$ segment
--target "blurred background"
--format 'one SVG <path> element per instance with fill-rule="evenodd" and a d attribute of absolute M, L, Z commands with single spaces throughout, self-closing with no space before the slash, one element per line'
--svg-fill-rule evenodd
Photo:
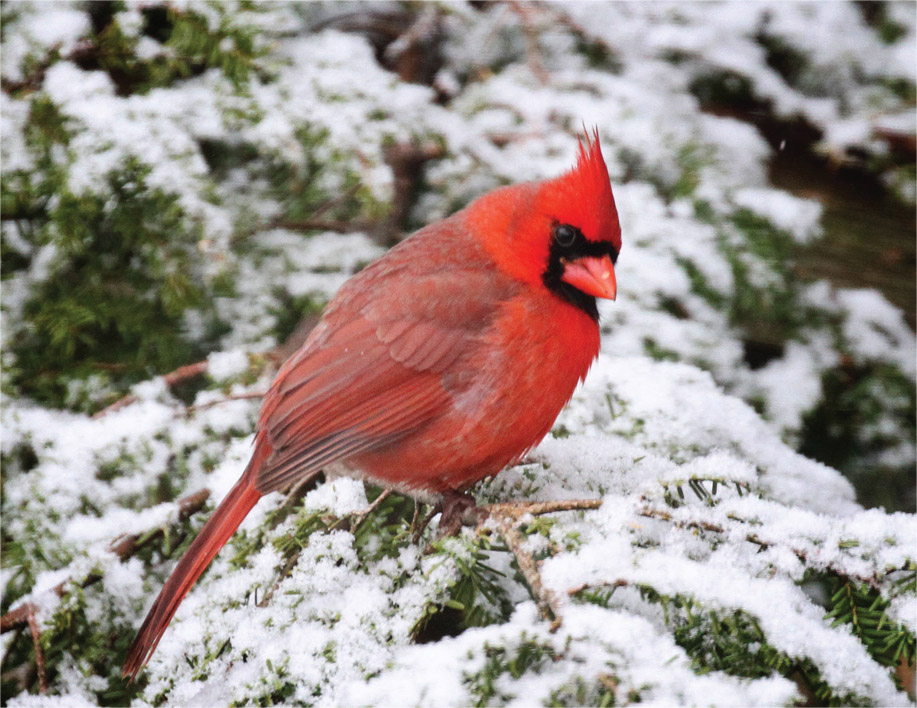
<path fill-rule="evenodd" d="M 3 2 L 2 7 L 2 206 L 3 388 L 5 401 L 96 414 L 158 374 L 188 402 L 207 382 L 201 362 L 214 352 L 244 353 L 255 379 L 297 346 L 322 306 L 344 279 L 416 228 L 452 212 L 495 185 L 555 176 L 572 164 L 579 134 L 595 125 L 600 133 L 624 226 L 618 302 L 603 312 L 604 351 L 694 363 L 758 410 L 797 449 L 842 471 L 854 482 L 863 505 L 914 509 L 915 137 L 915 6 L 913 2 L 585 3 L 385 3 Z M 27 449 L 4 450 L 8 463 L 29 467 Z"/>

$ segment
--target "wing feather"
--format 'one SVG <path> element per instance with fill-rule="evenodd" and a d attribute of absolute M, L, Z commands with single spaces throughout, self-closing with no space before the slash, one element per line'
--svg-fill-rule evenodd
<path fill-rule="evenodd" d="M 387 446 L 418 430 L 450 406 L 453 395 L 443 383 L 443 375 L 490 325 L 498 302 L 507 295 L 507 288 L 494 288 L 493 276 L 465 267 L 437 272 L 433 278 L 424 262 L 425 273 L 412 273 L 411 268 L 401 268 L 382 291 L 376 281 L 375 295 L 358 304 L 346 295 L 329 312 L 302 349 L 283 367 L 263 409 L 259 429 L 265 431 L 272 450 L 257 472 L 256 485 L 261 494 L 284 488 L 301 476 L 328 464 Z"/>

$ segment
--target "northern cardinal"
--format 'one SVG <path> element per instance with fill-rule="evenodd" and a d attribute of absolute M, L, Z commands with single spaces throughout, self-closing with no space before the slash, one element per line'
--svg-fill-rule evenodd
<path fill-rule="evenodd" d="M 303 346 L 284 364 L 265 399 L 256 432 L 254 451 L 249 465 L 181 559 L 150 610 L 128 654 L 123 673 L 133 678 L 149 658 L 186 594 L 262 495 L 282 489 L 333 463 L 345 466 L 353 475 L 425 500 L 447 503 L 473 502 L 464 492 L 476 482 L 499 471 L 538 443 L 548 432 L 600 350 L 596 298 L 616 298 L 615 264 L 621 244 L 620 225 L 597 132 L 580 144 L 576 167 L 555 179 L 500 188 L 481 197 L 460 212 L 418 231 L 352 278 L 337 293 Z"/>

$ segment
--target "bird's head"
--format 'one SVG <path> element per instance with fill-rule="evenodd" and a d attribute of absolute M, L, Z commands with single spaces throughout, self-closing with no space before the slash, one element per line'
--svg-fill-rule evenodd
<path fill-rule="evenodd" d="M 576 165 L 569 171 L 554 179 L 500 189 L 478 200 L 469 211 L 478 232 L 485 234 L 484 245 L 500 269 L 521 280 L 544 287 L 598 319 L 595 298 L 616 299 L 615 265 L 621 246 L 621 230 L 606 166 L 602 155 L 597 130 L 592 137 L 581 140 Z"/>

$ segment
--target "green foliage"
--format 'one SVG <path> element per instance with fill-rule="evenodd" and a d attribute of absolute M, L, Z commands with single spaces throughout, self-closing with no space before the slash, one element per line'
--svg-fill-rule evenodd
<path fill-rule="evenodd" d="M 663 498 L 667 505 L 673 508 L 678 508 L 684 505 L 686 497 L 684 487 L 686 486 L 699 500 L 712 507 L 717 504 L 717 494 L 722 487 L 734 487 L 738 496 L 743 496 L 751 493 L 751 486 L 736 481 L 730 482 L 720 479 L 695 477 L 685 480 L 662 485 L 664 490 Z"/>
<path fill-rule="evenodd" d="M 679 148 L 677 154 L 677 163 L 681 171 L 679 178 L 670 189 L 660 191 L 673 199 L 691 197 L 699 185 L 702 170 L 714 162 L 715 152 L 711 147 L 689 142 Z"/>
<path fill-rule="evenodd" d="M 327 147 L 328 131 L 305 123 L 297 129 L 296 134 L 302 156 L 302 160 L 290 160 L 287 154 L 269 155 L 258 167 L 257 172 L 263 176 L 271 186 L 270 195 L 282 205 L 284 219 L 294 223 L 301 222 L 319 217 L 323 220 L 353 220 L 360 216 L 379 217 L 387 211 L 388 206 L 377 201 L 355 173 L 345 171 L 341 175 L 341 161 L 344 156 Z M 329 191 L 329 169 L 333 165 L 335 170 L 333 191 Z"/>
<path fill-rule="evenodd" d="M 289 700 L 296 690 L 296 685 L 289 673 L 287 660 L 276 666 L 269 658 L 266 662 L 266 673 L 259 676 L 256 682 L 257 689 L 264 692 L 243 702 L 235 701 L 228 705 L 232 706 L 249 705 L 253 704 L 259 706 L 287 705 Z"/>
<path fill-rule="evenodd" d="M 417 641 L 430 641 L 446 635 L 456 635 L 467 627 L 485 626 L 507 619 L 512 611 L 512 604 L 501 581 L 505 578 L 504 574 L 490 565 L 490 552 L 495 549 L 487 535 L 479 534 L 470 539 L 466 537 L 439 539 L 433 543 L 433 551 L 456 566 L 459 578 L 448 588 L 448 596 L 442 604 L 428 606 L 424 615 L 412 631 Z"/>
<path fill-rule="evenodd" d="M 275 288 L 274 294 L 276 305 L 270 308 L 269 312 L 274 318 L 275 323 L 272 333 L 278 342 L 284 342 L 296 329 L 301 322 L 308 317 L 317 317 L 321 312 L 324 305 L 308 294 L 292 296 L 285 288 Z"/>
<path fill-rule="evenodd" d="M 810 59 L 807 54 L 779 36 L 760 31 L 755 39 L 765 48 L 767 64 L 781 75 L 789 85 L 799 87 L 810 66 Z"/>
<path fill-rule="evenodd" d="M 793 272 L 792 259 L 794 242 L 791 235 L 777 228 L 768 220 L 747 209 L 740 209 L 732 215 L 731 224 L 743 237 L 736 240 L 725 238 L 720 242 L 732 268 L 735 290 L 731 308 L 731 318 L 735 323 L 762 322 L 780 326 L 787 337 L 803 323 L 804 312 L 800 310 L 797 297 L 799 284 Z M 757 261 L 767 265 L 767 283 L 758 283 L 752 271 L 751 262 L 745 254 L 749 254 Z"/>
<path fill-rule="evenodd" d="M 479 672 L 463 674 L 463 679 L 475 701 L 473 705 L 482 706 L 503 705 L 516 696 L 500 691 L 497 684 L 505 675 L 515 680 L 530 672 L 536 673 L 549 662 L 559 660 L 550 644 L 527 638 L 523 632 L 519 645 L 511 650 L 501 646 L 484 645 L 484 666 Z"/>
<path fill-rule="evenodd" d="M 844 363 L 824 372 L 822 376 L 823 397 L 817 406 L 805 416 L 800 452 L 823 461 L 844 473 L 855 485 L 859 499 L 868 506 L 882 506 L 889 510 L 914 510 L 913 468 L 909 465 L 896 466 L 879 463 L 881 453 L 898 443 L 895 432 L 899 430 L 913 431 L 917 425 L 917 396 L 912 380 L 898 369 L 888 365 L 855 366 Z"/>
<path fill-rule="evenodd" d="M 757 619 L 746 611 L 712 609 L 686 595 L 666 595 L 645 584 L 638 587 L 641 598 L 662 608 L 665 623 L 673 633 L 674 641 L 685 650 L 695 671 L 700 674 L 717 671 L 744 678 L 763 678 L 775 673 L 799 681 L 816 700 L 818 705 L 865 705 L 866 701 L 852 694 L 835 695 L 810 660 L 791 657 L 770 645 Z M 609 608 L 616 587 L 589 588 L 577 594 L 578 599 Z"/>
<path fill-rule="evenodd" d="M 391 494 L 377 504 L 370 515 L 348 524 L 354 536 L 354 546 L 362 562 L 370 562 L 379 560 L 385 557 L 394 558 L 407 546 L 412 543 L 412 522 L 416 509 L 419 513 L 419 503 L 409 497 L 398 494 Z M 377 487 L 370 487 L 366 496 L 371 503 L 376 503 L 383 490 Z"/>
<path fill-rule="evenodd" d="M 577 676 L 572 679 L 565 685 L 553 691 L 546 705 L 551 707 L 572 706 L 595 706 L 599 708 L 607 708 L 616 704 L 616 695 L 617 679 L 611 674 L 603 674 L 594 682 L 590 683 Z M 627 697 L 627 703 L 636 703 L 640 702 L 639 692 L 633 691 Z"/>
<path fill-rule="evenodd" d="M 22 325 L 11 340 L 11 349 L 16 356 L 12 381 L 25 394 L 52 405 L 68 404 L 68 382 L 93 376 L 122 386 L 168 371 L 205 354 L 207 347 L 187 335 L 182 321 L 187 310 L 199 309 L 210 326 L 209 337 L 215 337 L 222 328 L 208 302 L 206 286 L 201 280 L 202 257 L 196 245 L 202 237 L 200 226 L 189 221 L 176 196 L 144 183 L 149 169 L 133 160 L 108 176 L 108 193 L 77 195 L 61 189 L 53 207 L 46 212 L 46 225 L 36 234 L 38 246 L 54 246 L 54 257 L 48 276 L 34 285 L 24 308 Z"/>
<path fill-rule="evenodd" d="M 147 5 L 143 9 L 143 26 L 137 36 L 125 32 L 119 12 L 94 9 L 95 25 L 100 28 L 92 34 L 80 60 L 85 68 L 98 68 L 109 74 L 121 95 L 146 92 L 154 88 L 167 86 L 180 79 L 199 74 L 208 69 L 217 68 L 233 83 L 237 90 L 242 90 L 264 51 L 256 42 L 257 30 L 240 16 L 234 16 L 223 3 L 212 2 L 198 7 L 192 5 L 181 9 L 165 3 Z M 138 41 L 145 39 L 161 42 L 161 52 L 138 54 Z M 244 10 L 257 11 L 255 3 L 244 3 Z"/>
<path fill-rule="evenodd" d="M 874 660 L 883 666 L 894 667 L 903 661 L 912 666 L 915 658 L 915 637 L 902 626 L 890 620 L 887 614 L 889 604 L 875 588 L 863 583 L 857 583 L 836 576 L 831 582 L 833 590 L 826 619 L 833 619 L 832 626 L 847 625 L 853 633 L 865 646 Z M 917 571 L 912 568 L 901 581 L 914 583 L 917 576 Z"/>
<path fill-rule="evenodd" d="M 92 568 L 82 577 L 72 577 L 64 586 L 61 599 L 47 623 L 43 625 L 40 639 L 49 681 L 53 686 L 55 678 L 63 668 L 72 666 L 86 677 L 93 677 L 96 703 L 103 706 L 128 704 L 143 689 L 143 681 L 131 684 L 121 676 L 120 663 L 112 658 L 125 656 L 134 636 L 134 628 L 124 616 L 119 604 L 123 598 L 114 596 L 100 581 L 103 574 L 100 568 Z M 168 526 L 152 528 L 136 537 L 132 557 L 140 559 L 147 572 L 166 558 L 181 557 L 202 520 L 202 515 L 180 522 L 177 527 Z M 8 647 L 4 660 L 4 666 L 28 665 L 35 660 L 31 634 L 27 631 L 16 635 Z M 28 679 L 27 692 L 38 693 L 38 678 L 33 672 Z M 7 696 L 20 692 L 21 688 L 7 683 L 4 677 L 3 694 Z M 4 547 L 4 562 L 19 563 L 24 557 L 14 553 L 11 558 Z M 8 597 L 4 595 L 4 613 L 8 608 Z"/>
<path fill-rule="evenodd" d="M 709 106 L 728 105 L 734 109 L 744 107 L 757 106 L 757 101 L 754 95 L 754 87 L 752 81 L 747 77 L 732 71 L 711 71 L 697 76 L 691 84 L 690 90 L 702 104 Z"/>
<path fill-rule="evenodd" d="M 665 595 L 647 584 L 637 587 L 642 600 L 661 607 L 666 625 L 672 630 L 674 641 L 686 651 L 696 672 L 722 671 L 742 678 L 763 678 L 774 673 L 797 680 L 820 705 L 864 705 L 864 699 L 852 694 L 835 694 L 810 659 L 790 656 L 769 644 L 757 618 L 744 610 L 713 609 L 686 594 Z M 888 603 L 874 587 L 835 576 L 826 579 L 833 589 L 824 619 L 832 621 L 832 627 L 847 625 L 879 664 L 894 668 L 902 661 L 912 666 L 915 656 L 915 637 L 902 626 L 890 620 L 887 614 Z M 628 584 L 623 582 L 616 585 L 585 588 L 575 595 L 578 600 L 606 608 L 610 608 L 616 588 Z M 911 563 L 897 584 L 904 591 L 917 583 L 917 569 Z"/>

